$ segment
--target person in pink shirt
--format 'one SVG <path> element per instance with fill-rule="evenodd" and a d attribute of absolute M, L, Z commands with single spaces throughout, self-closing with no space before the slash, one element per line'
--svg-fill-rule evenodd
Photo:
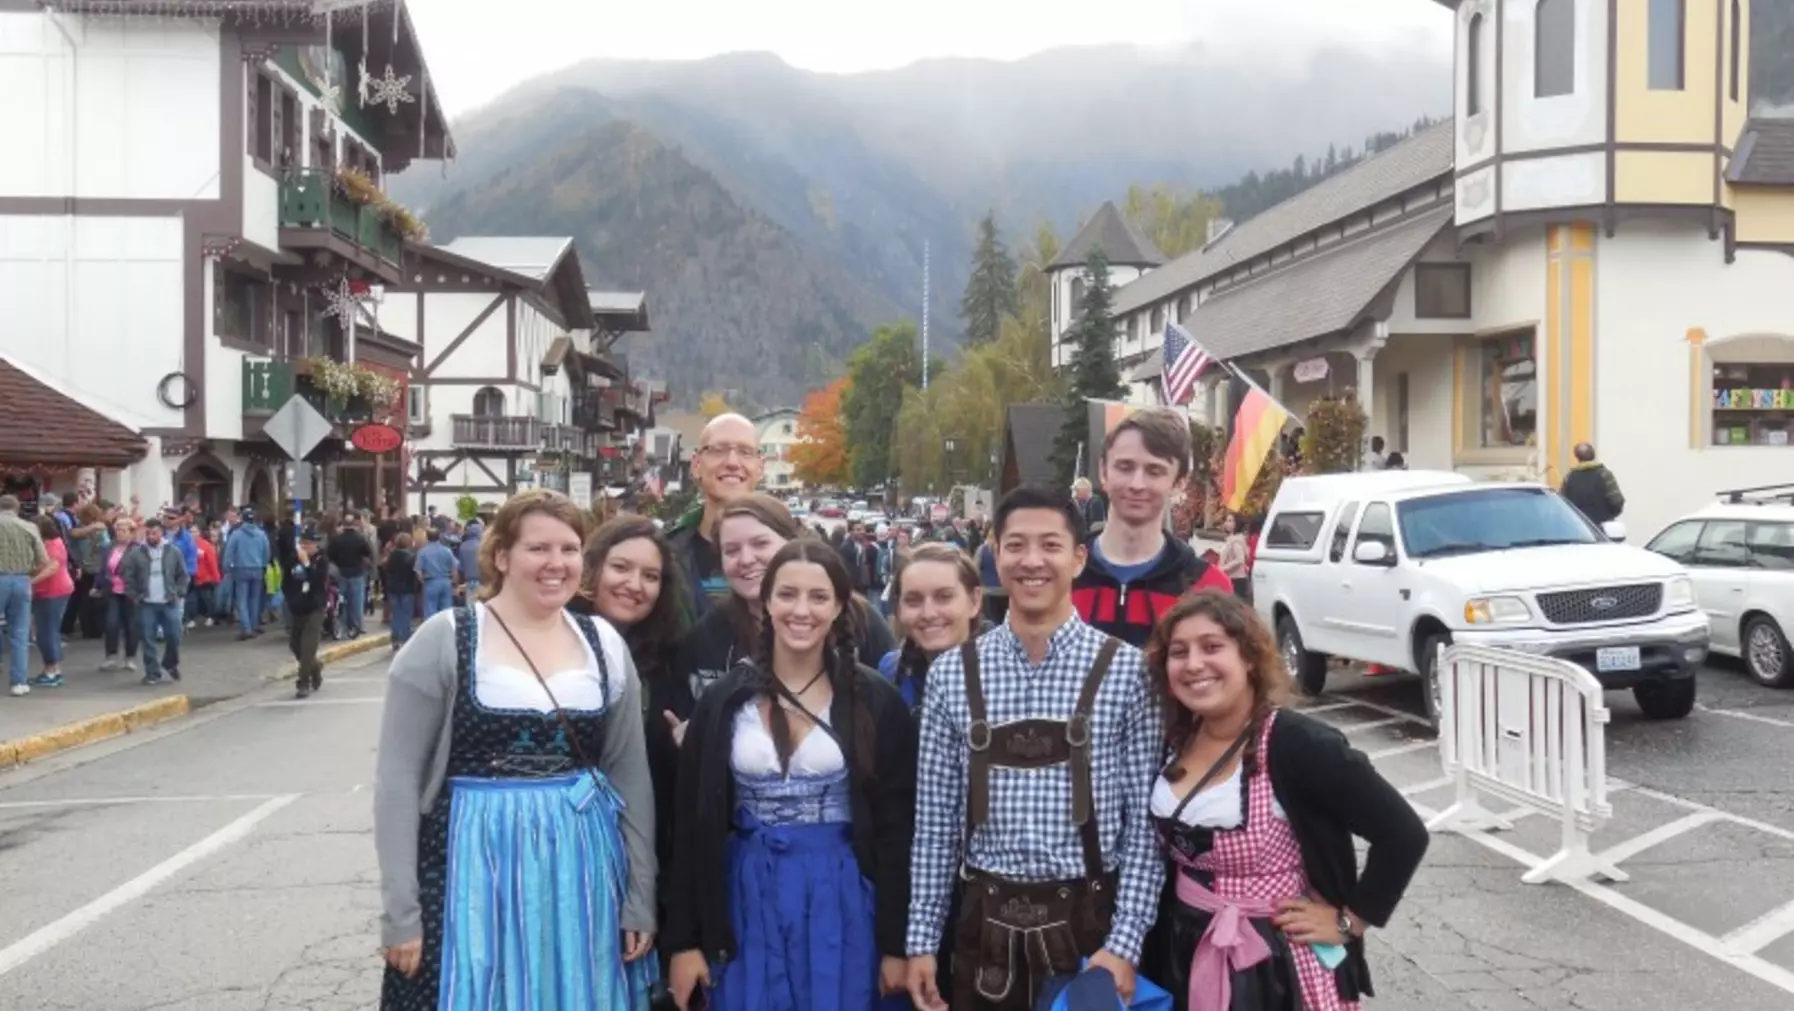
<path fill-rule="evenodd" d="M 36 520 L 48 556 L 56 564 L 53 570 L 36 578 L 32 584 L 32 607 L 37 643 L 44 667 L 43 672 L 28 683 L 35 688 L 59 688 L 63 683 L 60 667 L 62 659 L 62 621 L 74 589 L 74 581 L 69 569 L 67 546 L 60 525 L 52 515 L 40 514 Z"/>
<path fill-rule="evenodd" d="M 136 659 L 140 644 L 140 627 L 135 606 L 125 594 L 119 567 L 125 552 L 138 538 L 137 526 L 131 518 L 121 516 L 115 519 L 113 529 L 115 541 L 106 551 L 102 575 L 95 580 L 93 595 L 106 601 L 104 635 L 105 658 L 99 669 L 106 671 L 121 668 L 133 671 L 138 670 Z M 120 639 L 123 635 L 122 653 Z"/>

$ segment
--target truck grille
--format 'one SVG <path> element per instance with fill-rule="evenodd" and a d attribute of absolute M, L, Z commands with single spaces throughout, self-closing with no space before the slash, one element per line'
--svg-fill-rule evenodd
<path fill-rule="evenodd" d="M 1537 600 L 1545 618 L 1553 624 L 1570 625 L 1645 617 L 1655 614 L 1661 603 L 1662 583 L 1639 584 L 1537 594 Z"/>

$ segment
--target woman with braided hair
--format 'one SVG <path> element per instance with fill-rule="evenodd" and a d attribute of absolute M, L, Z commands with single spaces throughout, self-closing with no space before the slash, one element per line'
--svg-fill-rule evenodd
<path fill-rule="evenodd" d="M 1372 989 L 1362 940 L 1365 927 L 1386 925 L 1429 843 L 1425 828 L 1406 801 L 1338 731 L 1284 706 L 1291 684 L 1269 631 L 1246 603 L 1231 594 L 1203 590 L 1178 602 L 1154 629 L 1146 649 L 1149 674 L 1162 701 L 1169 761 L 1152 788 L 1151 813 L 1172 870 L 1155 938 L 1146 947 L 1146 972 L 1173 992 L 1179 1011 L 1351 1011 Z M 1233 940 L 1220 925 L 1237 917 L 1250 926 Z M 1370 843 L 1362 874 L 1357 865 L 1354 836 Z"/>
<path fill-rule="evenodd" d="M 908 1006 L 903 991 L 915 767 L 915 730 L 909 711 L 891 684 L 855 661 L 851 581 L 839 553 L 821 541 L 800 538 L 781 547 L 767 563 L 760 587 L 761 643 L 751 661 L 736 665 L 699 700 L 681 747 L 672 874 L 662 944 L 671 953 L 671 994 L 681 1010 L 701 1005 L 694 994 L 704 988 L 702 1005 L 726 1011 L 861 1011 Z"/>

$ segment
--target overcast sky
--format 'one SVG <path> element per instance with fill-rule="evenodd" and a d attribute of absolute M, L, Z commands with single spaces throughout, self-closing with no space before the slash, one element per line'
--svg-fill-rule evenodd
<path fill-rule="evenodd" d="M 893 68 L 927 57 L 964 56 L 1010 60 L 1064 45 L 1125 42 L 1147 45 L 1175 45 L 1199 39 L 1221 48 L 1236 47 L 1259 58 L 1303 59 L 1319 44 L 1348 44 L 1385 51 L 1429 51 L 1449 60 L 1450 15 L 1432 0 L 902 0 L 567 0 L 408 0 L 440 98 L 453 115 L 485 103 L 526 79 L 589 58 L 692 59 L 741 50 L 770 50 L 795 66 L 829 73 Z"/>

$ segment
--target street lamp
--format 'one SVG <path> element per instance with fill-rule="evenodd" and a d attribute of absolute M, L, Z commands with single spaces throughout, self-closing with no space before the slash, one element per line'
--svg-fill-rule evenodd
<path fill-rule="evenodd" d="M 943 476 L 951 488 L 954 476 L 954 458 L 959 449 L 959 441 L 956 436 L 948 435 L 943 440 L 944 457 L 943 462 Z"/>

